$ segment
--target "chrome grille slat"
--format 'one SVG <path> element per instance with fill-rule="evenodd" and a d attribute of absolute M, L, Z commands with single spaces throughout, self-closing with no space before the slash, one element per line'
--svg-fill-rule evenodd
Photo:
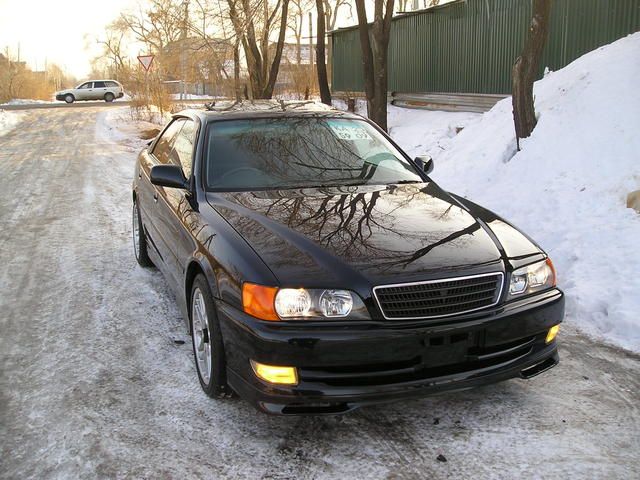
<path fill-rule="evenodd" d="M 493 298 L 495 294 L 495 287 L 491 288 L 480 291 L 474 291 L 467 293 L 462 293 L 454 295 L 447 296 L 446 299 L 449 300 L 455 298 L 464 297 L 468 297 L 471 295 L 478 295 L 484 293 L 490 293 L 489 295 L 485 295 L 485 297 Z M 445 300 L 438 293 L 437 297 L 435 294 L 427 297 L 413 299 L 414 294 L 410 294 L 412 295 L 412 300 L 417 302 L 421 301 L 428 302 L 432 300 Z M 406 303 L 408 299 L 396 300 L 391 300 L 381 295 L 382 300 L 385 304 L 402 303 Z"/>
<path fill-rule="evenodd" d="M 436 318 L 461 314 L 489 307 L 498 304 L 503 286 L 504 275 L 500 272 L 486 274 L 410 283 L 378 286 L 373 289 L 375 299 L 385 318 L 391 320 Z"/>

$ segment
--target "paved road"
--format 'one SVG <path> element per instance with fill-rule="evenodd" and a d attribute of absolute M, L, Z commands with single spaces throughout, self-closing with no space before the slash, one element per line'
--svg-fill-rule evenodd
<path fill-rule="evenodd" d="M 134 102 L 123 100 L 115 100 L 114 102 L 110 103 L 102 101 L 81 101 L 70 104 L 61 101 L 53 103 L 35 103 L 8 105 L 9 104 L 0 104 L 0 110 L 23 110 L 46 109 L 65 109 L 88 108 L 104 107 L 105 108 L 114 108 L 132 105 Z M 172 100 L 173 103 L 185 105 L 201 105 L 208 100 L 187 99 L 189 100 Z"/>
<path fill-rule="evenodd" d="M 474 390 L 360 410 L 344 417 L 276 418 L 260 414 L 238 399 L 213 401 L 200 392 L 188 343 L 174 302 L 161 275 L 135 266 L 130 239 L 130 182 L 135 152 L 131 146 L 113 143 L 102 134 L 104 109 L 87 108 L 80 110 L 59 109 L 25 113 L 21 126 L 0 139 L 0 428 L 0 477 L 5 478 L 252 478 L 273 479 L 296 478 L 482 479 L 487 478 L 640 478 L 640 357 L 592 342 L 566 326 L 560 334 L 561 364 L 549 373 L 528 381 L 515 380 Z M 441 454 L 447 462 L 435 460 Z"/>

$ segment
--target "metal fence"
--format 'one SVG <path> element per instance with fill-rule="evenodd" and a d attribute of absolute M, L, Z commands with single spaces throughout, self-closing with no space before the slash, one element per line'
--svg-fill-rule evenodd
<path fill-rule="evenodd" d="M 404 92 L 445 92 L 507 94 L 511 89 L 511 67 L 522 49 L 531 17 L 531 0 L 459 0 L 442 6 L 398 16 L 393 19 L 389 51 L 389 90 Z M 541 64 L 540 77 L 545 66 L 556 71 L 585 53 L 640 29 L 640 0 L 554 0 L 549 36 Z M 360 45 L 357 27 L 332 31 L 332 90 L 337 91 L 353 92 L 362 91 L 362 67 Z"/>

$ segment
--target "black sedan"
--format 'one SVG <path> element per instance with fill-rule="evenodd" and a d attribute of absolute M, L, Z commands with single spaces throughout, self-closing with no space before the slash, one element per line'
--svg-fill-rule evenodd
<path fill-rule="evenodd" d="M 152 143 L 139 154 L 133 185 L 133 226 L 135 255 L 141 266 L 158 266 L 174 290 L 190 332 L 198 375 L 203 391 L 215 398 L 234 391 L 264 412 L 279 414 L 341 413 L 365 405 L 478 386 L 515 377 L 530 378 L 559 363 L 555 338 L 564 314 L 564 295 L 556 286 L 555 272 L 550 259 L 530 238 L 490 211 L 440 188 L 428 175 L 434 165 L 428 157 L 410 158 L 383 132 L 367 120 L 352 114 L 306 103 L 258 102 L 177 114 Z"/>

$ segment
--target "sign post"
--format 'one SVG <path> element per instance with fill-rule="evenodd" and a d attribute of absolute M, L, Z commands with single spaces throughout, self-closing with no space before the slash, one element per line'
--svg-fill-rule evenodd
<path fill-rule="evenodd" d="M 145 71 L 146 98 L 146 103 L 149 104 L 150 102 L 149 88 L 148 75 L 149 70 L 153 62 L 155 55 L 140 55 L 136 57 L 140 63 Z"/>

